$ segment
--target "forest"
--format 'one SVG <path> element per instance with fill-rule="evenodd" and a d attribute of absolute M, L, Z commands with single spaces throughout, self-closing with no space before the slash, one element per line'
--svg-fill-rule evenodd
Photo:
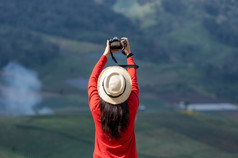
<path fill-rule="evenodd" d="M 206 1 L 200 0 L 196 1 L 190 0 L 163 0 L 159 1 L 153 0 L 134 0 L 130 2 L 123 1 L 101 0 L 43 0 L 39 1 L 35 0 L 8 0 L 10 1 L 0 0 L 0 55 L 1 53 L 0 66 L 2 67 L 12 60 L 16 60 L 26 66 L 34 68 L 38 65 L 43 65 L 60 56 L 58 44 L 48 41 L 41 37 L 41 34 L 60 37 L 72 40 L 87 42 L 103 45 L 107 39 L 117 36 L 119 37 L 126 36 L 131 39 L 137 59 L 147 62 L 157 64 L 159 69 L 164 65 L 169 65 L 173 67 L 171 71 L 189 73 L 188 71 L 199 72 L 198 77 L 194 78 L 188 78 L 183 82 L 178 83 L 175 81 L 169 85 L 174 90 L 183 92 L 188 91 L 199 92 L 187 83 L 196 82 L 197 86 L 201 89 L 216 96 L 236 102 L 238 101 L 238 97 L 234 95 L 238 93 L 238 65 L 236 61 L 238 54 L 238 22 L 236 19 L 238 12 L 238 2 L 231 0 L 212 0 Z M 153 90 L 159 93 L 166 91 L 170 91 L 170 89 L 162 88 L 157 84 L 158 89 Z M 149 85 L 143 85 L 142 88 L 148 90 Z M 135 8 L 140 6 L 142 12 Z M 119 6 L 126 6 L 123 10 Z"/>

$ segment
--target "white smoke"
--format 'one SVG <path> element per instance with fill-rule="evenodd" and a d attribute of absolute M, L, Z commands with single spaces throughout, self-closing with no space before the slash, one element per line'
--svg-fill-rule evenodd
<path fill-rule="evenodd" d="M 31 115 L 35 114 L 34 107 L 41 102 L 42 98 L 40 94 L 39 93 L 41 88 L 41 84 L 38 78 L 37 73 L 31 70 L 29 70 L 19 64 L 15 62 L 10 62 L 7 66 L 3 68 L 3 72 L 1 78 L 4 84 L 4 85 L 0 90 L 2 94 L 1 101 L 3 108 L 4 112 L 1 112 L 8 115 Z"/>
<path fill-rule="evenodd" d="M 55 113 L 53 111 L 53 110 L 47 107 L 44 107 L 40 109 L 36 112 L 41 115 L 47 115 Z"/>

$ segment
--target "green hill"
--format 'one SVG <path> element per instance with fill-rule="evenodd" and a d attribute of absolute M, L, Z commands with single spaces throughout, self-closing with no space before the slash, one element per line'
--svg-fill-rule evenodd
<path fill-rule="evenodd" d="M 32 30 L 45 33 L 52 34 L 69 38 L 80 40 L 97 42 L 98 43 L 103 43 L 99 40 L 106 39 L 110 36 L 114 35 L 116 30 L 116 35 L 137 33 L 137 30 L 133 28 L 133 26 L 130 21 L 129 21 L 123 25 L 121 24 L 127 19 L 124 17 L 119 15 L 103 5 L 99 5 L 92 0 L 85 1 L 81 0 L 57 0 L 59 1 L 51 0 L 43 0 L 40 2 L 36 0 L 31 1 L 27 0 L 20 1 L 14 0 L 7 1 L 1 0 L 1 4 L 0 19 L 1 23 L 6 24 L 12 26 L 23 27 Z"/>
<path fill-rule="evenodd" d="M 138 75 L 140 90 L 140 104 L 146 106 L 146 111 L 139 111 L 136 123 L 136 132 L 138 153 L 140 158 L 209 158 L 213 157 L 220 158 L 238 158 L 238 123 L 227 119 L 222 113 L 211 112 L 208 114 L 171 112 L 180 101 L 199 102 L 217 102 L 224 101 L 238 103 L 238 72 L 237 55 L 238 33 L 237 24 L 238 2 L 233 0 L 134 0 L 39 0 L 0 0 L 0 75 L 3 75 L 2 70 L 9 61 L 16 61 L 28 68 L 36 71 L 42 84 L 42 92 L 43 100 L 35 109 L 35 112 L 44 107 L 52 108 L 56 115 L 42 116 L 8 117 L 0 116 L 0 158 L 39 158 L 92 157 L 94 141 L 94 127 L 92 118 L 89 112 L 87 96 L 87 82 L 92 69 L 104 50 L 106 40 L 115 36 L 121 37 L 126 36 L 130 38 L 132 51 L 135 55 L 136 62 L 139 66 Z M 116 56 L 120 63 L 125 63 L 124 57 L 119 52 Z M 0 90 L 5 86 L 0 78 Z M 109 59 L 107 66 L 115 64 Z"/>
<path fill-rule="evenodd" d="M 13 152 L 12 151 L 0 150 L 0 157 L 3 158 L 24 158 L 26 157 L 21 156 L 18 154 L 16 154 Z"/>
<path fill-rule="evenodd" d="M 40 2 L 36 0 L 12 0 L 6 1 L 0 0 L 1 7 L 0 12 L 0 52 L 1 56 L 0 65 L 2 69 L 9 61 L 16 60 L 25 66 L 38 72 L 43 85 L 42 90 L 45 98 L 39 107 L 49 106 L 57 112 L 72 112 L 84 110 L 87 99 L 86 89 L 80 89 L 67 83 L 70 79 L 80 78 L 85 85 L 95 63 L 104 49 L 106 40 L 115 36 L 127 36 L 132 41 L 131 46 L 140 69 L 138 71 L 141 93 L 141 103 L 150 106 L 161 104 L 169 104 L 187 100 L 191 102 L 212 102 L 227 101 L 237 103 L 238 83 L 237 44 L 237 31 L 236 26 L 237 2 L 230 0 L 206 1 L 180 0 L 176 1 L 168 0 L 135 0 L 129 1 L 91 0 L 87 1 L 77 0 L 44 0 Z M 119 62 L 123 64 L 122 56 L 118 55 Z M 115 64 L 110 60 L 108 65 Z"/>
<path fill-rule="evenodd" d="M 144 158 L 156 157 L 171 158 L 179 157 L 188 158 L 210 158 L 212 154 L 216 158 L 236 158 L 238 155 L 238 123 L 226 119 L 199 113 L 188 114 L 176 112 L 164 112 L 162 113 L 139 113 L 136 122 L 136 130 L 137 146 L 139 157 Z M 87 158 L 92 156 L 94 145 L 94 126 L 92 117 L 88 112 L 80 115 L 63 115 L 20 117 L 1 117 L 0 120 L 1 127 L 0 132 L 0 155 L 3 155 L 7 158 L 41 158 L 45 157 L 50 158 L 63 158 L 68 157 L 72 158 L 81 157 Z"/>
<path fill-rule="evenodd" d="M 176 83 L 176 81 L 168 86 L 177 91 L 182 87 L 183 91 L 191 91 L 201 93 L 207 92 L 213 94 L 217 97 L 224 98 L 235 101 L 237 100 L 237 96 L 234 96 L 236 90 L 231 87 L 237 86 L 238 65 L 236 61 L 237 55 L 237 48 L 238 36 L 236 16 L 238 4 L 236 1 L 214 0 L 205 1 L 201 0 L 196 1 L 190 0 L 179 0 L 175 1 L 171 0 L 135 0 L 131 1 L 119 0 L 110 5 L 115 11 L 124 15 L 132 20 L 149 39 L 157 45 L 157 50 L 154 52 L 150 52 L 151 59 L 158 63 L 162 62 L 164 58 L 156 57 L 157 54 L 167 54 L 170 66 L 174 65 L 173 69 L 171 73 L 177 74 L 177 76 L 181 76 L 185 82 Z M 162 88 L 161 93 L 165 91 L 169 91 L 171 90 Z M 180 88 L 176 88 L 176 84 L 182 85 Z M 160 91 L 161 87 L 159 85 L 157 91 Z M 159 69 L 157 73 L 161 73 Z M 164 76 L 163 72 L 160 76 Z M 229 89 L 227 91 L 223 89 Z"/>

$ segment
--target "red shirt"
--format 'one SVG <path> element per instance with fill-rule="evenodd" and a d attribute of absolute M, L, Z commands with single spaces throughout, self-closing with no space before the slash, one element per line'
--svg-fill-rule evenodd
<path fill-rule="evenodd" d="M 103 55 L 95 66 L 90 77 L 88 86 L 89 106 L 94 120 L 95 126 L 95 144 L 93 156 L 95 158 L 138 158 L 136 147 L 135 130 L 134 132 L 136 115 L 139 105 L 139 90 L 137 80 L 137 74 L 135 68 L 128 68 L 128 72 L 132 80 L 132 90 L 130 95 L 128 99 L 129 113 L 129 126 L 125 132 L 121 133 L 122 137 L 117 140 L 113 138 L 111 141 L 108 136 L 108 135 L 103 132 L 101 124 L 101 119 L 100 104 L 99 95 L 97 90 L 97 86 L 98 78 L 103 69 L 107 62 L 107 57 Z M 132 65 L 135 64 L 133 58 L 129 57 L 127 60 L 128 65 Z"/>

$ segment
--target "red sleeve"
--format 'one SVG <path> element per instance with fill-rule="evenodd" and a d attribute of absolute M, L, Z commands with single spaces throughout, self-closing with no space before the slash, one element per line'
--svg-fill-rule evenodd
<path fill-rule="evenodd" d="M 98 104 L 99 106 L 99 97 L 97 89 L 97 86 L 98 78 L 103 69 L 107 62 L 107 57 L 104 55 L 103 54 L 95 66 L 93 70 L 89 79 L 88 86 L 88 92 L 89 102 L 89 106 L 91 111 L 97 107 Z"/>
<path fill-rule="evenodd" d="M 128 72 L 131 78 L 132 82 L 132 88 L 131 95 L 134 95 L 135 96 L 134 99 L 139 100 L 139 89 L 137 79 L 137 72 L 136 68 L 128 68 Z M 127 60 L 127 64 L 130 65 L 135 65 L 135 63 L 133 57 L 128 57 Z"/>

